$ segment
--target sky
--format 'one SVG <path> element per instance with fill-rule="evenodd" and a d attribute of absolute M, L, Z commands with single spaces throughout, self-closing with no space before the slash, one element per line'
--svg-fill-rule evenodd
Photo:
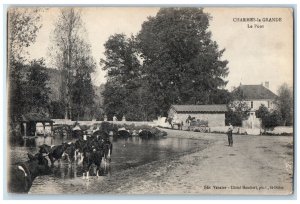
<path fill-rule="evenodd" d="M 293 26 L 292 11 L 288 9 L 272 8 L 216 8 L 208 7 L 203 10 L 212 16 L 210 23 L 209 29 L 212 33 L 212 39 L 218 43 L 220 49 L 226 48 L 222 59 L 228 60 L 229 74 L 227 78 L 228 82 L 226 88 L 229 90 L 241 84 L 259 84 L 268 81 L 270 85 L 270 90 L 276 93 L 278 88 L 281 84 L 286 83 L 291 86 L 293 85 Z M 147 20 L 147 16 L 155 16 L 159 9 L 155 7 L 103 7 L 93 8 L 81 8 L 84 25 L 87 32 L 86 39 L 92 46 L 92 54 L 97 64 L 97 68 L 92 77 L 94 85 L 99 85 L 106 82 L 105 73 L 101 68 L 100 59 L 104 57 L 104 44 L 110 36 L 116 33 L 123 33 L 128 36 L 137 34 L 141 28 L 142 23 Z M 53 67 L 49 60 L 48 49 L 52 43 L 49 38 L 58 17 L 59 9 L 55 8 L 50 8 L 42 14 L 42 22 L 43 26 L 39 32 L 35 43 L 28 48 L 29 58 L 45 58 L 47 67 Z M 237 22 L 241 18 L 253 18 L 260 19 L 262 22 Z M 266 22 L 264 19 L 277 18 L 277 22 Z M 264 28 L 257 28 L 254 24 L 259 26 Z"/>

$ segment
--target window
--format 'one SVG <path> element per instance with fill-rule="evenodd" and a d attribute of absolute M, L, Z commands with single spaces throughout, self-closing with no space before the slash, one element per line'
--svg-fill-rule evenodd
<path fill-rule="evenodd" d="M 253 108 L 253 101 L 251 101 L 251 108 Z"/>

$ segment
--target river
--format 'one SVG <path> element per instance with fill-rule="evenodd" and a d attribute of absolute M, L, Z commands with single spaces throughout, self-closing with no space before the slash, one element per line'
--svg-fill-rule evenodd
<path fill-rule="evenodd" d="M 71 164 L 66 161 L 61 161 L 61 163 L 56 162 L 51 175 L 37 177 L 29 193 L 36 194 L 55 194 L 66 193 L 70 191 L 78 191 L 73 188 L 88 188 L 95 183 L 98 185 L 104 180 L 108 181 L 120 172 L 129 169 L 133 168 L 156 161 L 161 160 L 174 158 L 186 154 L 203 149 L 207 146 L 208 142 L 207 140 L 192 139 L 172 138 L 152 139 L 144 140 L 138 137 L 132 137 L 134 138 L 125 139 L 111 140 L 113 144 L 113 151 L 111 157 L 111 163 L 105 167 L 103 162 L 102 165 L 102 176 L 96 180 L 92 170 L 90 181 L 82 180 L 82 164 L 73 163 Z M 9 157 L 13 163 L 27 160 L 27 156 L 26 152 L 35 153 L 38 151 L 38 146 L 42 144 L 55 145 L 60 144 L 64 141 L 72 141 L 65 138 L 43 137 L 39 137 L 35 139 L 35 146 L 31 147 L 12 147 L 10 153 L 11 153 Z"/>

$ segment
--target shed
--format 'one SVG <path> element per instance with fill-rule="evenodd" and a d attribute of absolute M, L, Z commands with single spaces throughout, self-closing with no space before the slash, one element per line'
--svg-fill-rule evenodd
<path fill-rule="evenodd" d="M 53 121 L 49 118 L 44 116 L 44 115 L 37 113 L 30 113 L 22 115 L 22 119 L 20 120 L 21 126 L 21 132 L 24 137 L 35 136 L 39 135 L 38 134 L 37 127 L 40 123 L 42 127 L 42 131 L 41 131 L 44 136 L 46 136 L 46 127 L 49 127 L 50 125 L 50 134 L 52 134 L 53 129 L 53 125 L 54 121 Z"/>
<path fill-rule="evenodd" d="M 176 118 L 175 120 L 184 122 L 185 123 L 187 119 L 190 115 L 193 119 L 193 117 L 197 120 L 207 121 L 208 122 L 208 126 L 212 127 L 221 126 L 225 126 L 225 114 L 228 110 L 226 104 L 222 104 L 220 105 L 171 105 L 171 106 L 168 112 L 168 117 L 173 119 Z"/>

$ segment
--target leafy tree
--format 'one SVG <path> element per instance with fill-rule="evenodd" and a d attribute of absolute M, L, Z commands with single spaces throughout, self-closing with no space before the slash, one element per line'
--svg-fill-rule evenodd
<path fill-rule="evenodd" d="M 235 126 L 240 126 L 242 125 L 242 121 L 248 119 L 250 109 L 248 105 L 245 101 L 238 101 L 240 100 L 235 101 L 233 99 L 228 105 L 229 112 L 225 114 L 226 117 L 225 122 L 226 124 L 230 123 Z"/>
<path fill-rule="evenodd" d="M 143 60 L 142 73 L 149 86 L 149 90 L 152 95 L 156 105 L 153 109 L 157 111 L 156 115 L 165 115 L 171 104 L 206 104 L 210 103 L 210 93 L 220 88 L 225 86 L 227 82 L 223 79 L 228 75 L 227 60 L 221 60 L 224 50 L 219 50 L 217 43 L 211 40 L 211 33 L 208 31 L 210 15 L 204 13 L 202 8 L 164 8 L 159 10 L 155 17 L 150 17 L 143 23 L 142 28 L 137 37 L 139 49 Z"/>
<path fill-rule="evenodd" d="M 231 95 L 231 100 L 228 104 L 228 107 L 229 111 L 226 115 L 226 119 L 225 123 L 227 124 L 230 123 L 233 125 L 237 126 L 241 126 L 242 125 L 242 121 L 248 119 L 250 110 L 251 109 L 248 105 L 244 98 L 243 92 L 239 89 L 236 89 Z"/>
<path fill-rule="evenodd" d="M 269 117 L 267 117 L 267 120 L 265 122 L 264 126 L 267 128 L 275 127 L 281 125 L 282 118 L 280 112 L 279 112 L 276 110 L 272 111 L 269 115 Z"/>
<path fill-rule="evenodd" d="M 24 61 L 25 48 L 30 46 L 31 44 L 35 42 L 39 30 L 42 26 L 41 21 L 41 13 L 42 9 L 32 8 L 15 8 L 13 7 L 8 10 L 8 41 L 9 61 L 20 61 L 18 62 Z"/>
<path fill-rule="evenodd" d="M 143 100 L 141 87 L 142 83 L 141 67 L 137 52 L 135 40 L 132 35 L 129 39 L 123 34 L 116 34 L 111 36 L 105 44 L 105 53 L 106 59 L 101 59 L 101 64 L 104 65 L 103 70 L 107 70 L 108 81 L 105 86 L 105 90 L 103 94 L 104 98 L 104 109 L 110 120 L 115 114 L 119 120 L 125 115 L 127 120 L 139 120 L 143 118 L 146 119 L 147 117 L 141 110 L 145 104 L 142 100 Z"/>
<path fill-rule="evenodd" d="M 8 95 L 9 103 L 9 128 L 10 142 L 15 143 L 22 140 L 21 133 L 21 128 L 18 122 L 25 110 L 24 109 L 25 99 L 24 95 L 25 89 L 24 72 L 26 59 L 24 57 L 26 54 L 26 48 L 35 42 L 39 30 L 42 26 L 41 21 L 41 17 L 40 13 L 43 9 L 29 8 L 21 8 L 13 7 L 8 10 L 7 16 L 8 18 L 8 33 L 7 35 L 8 43 L 7 47 L 8 51 L 8 83 L 9 97 Z"/>
<path fill-rule="evenodd" d="M 72 118 L 72 93 L 73 77 L 75 70 L 75 64 L 73 60 L 74 53 L 74 49 L 77 40 L 83 29 L 82 24 L 81 16 L 79 12 L 73 8 L 67 8 L 65 9 L 61 9 L 56 23 L 55 28 L 51 36 L 52 44 L 49 48 L 50 52 L 49 53 L 53 61 L 54 66 L 58 68 L 61 72 L 61 82 L 60 101 L 64 104 L 65 110 L 65 118 Z"/>
<path fill-rule="evenodd" d="M 21 71 L 25 69 L 23 64 L 21 62 L 13 61 L 10 63 L 9 84 L 9 111 L 10 119 L 12 120 L 11 123 L 13 126 L 13 123 L 19 120 L 24 111 L 23 106 L 25 102 L 24 91 L 24 86 L 25 82 Z"/>
<path fill-rule="evenodd" d="M 24 72 L 25 66 L 24 64 L 26 60 L 24 56 L 26 53 L 25 49 L 35 42 L 39 30 L 42 26 L 41 21 L 41 9 L 23 8 L 10 8 L 8 11 L 8 63 L 9 73 L 8 71 L 9 79 L 9 113 L 11 121 L 11 125 L 15 123 L 12 121 L 17 121 L 23 113 L 23 104 L 25 103 L 24 92 Z"/>
<path fill-rule="evenodd" d="M 226 91 L 228 90 L 222 89 L 217 89 L 215 90 L 211 92 L 210 91 L 209 103 L 212 104 L 227 104 L 232 100 L 232 96 L 231 96 L 230 92 Z"/>
<path fill-rule="evenodd" d="M 34 112 L 43 113 L 46 115 L 50 114 L 49 113 L 49 109 L 50 99 L 49 100 L 50 89 L 47 85 L 47 81 L 49 80 L 49 76 L 47 74 L 43 59 L 39 59 L 41 60 L 34 60 L 30 63 L 28 72 L 26 77 L 26 81 L 24 85 L 24 96 L 25 104 L 23 104 L 23 110 L 28 113 L 29 112 Z"/>
<path fill-rule="evenodd" d="M 61 9 L 52 36 L 52 45 L 49 49 L 49 53 L 54 65 L 61 71 L 61 83 L 60 100 L 65 108 L 65 118 L 73 118 L 83 114 L 83 108 L 84 104 L 87 104 L 83 98 L 83 96 L 87 98 L 86 100 L 93 101 L 94 93 L 90 90 L 91 84 L 88 87 L 86 83 L 90 83 L 90 74 L 95 70 L 95 63 L 91 56 L 91 51 L 90 46 L 86 40 L 86 32 L 81 17 L 81 13 L 79 9 L 71 8 Z M 83 89 L 79 88 L 83 83 L 87 86 Z M 73 112 L 73 111 L 75 111 L 75 116 Z"/>
<path fill-rule="evenodd" d="M 74 78 L 74 82 L 72 90 L 72 101 L 74 110 L 73 117 L 77 119 L 77 120 L 82 119 L 89 119 L 90 115 L 90 109 L 93 107 L 94 103 L 94 95 L 95 95 L 91 79 L 91 74 L 88 70 L 94 67 L 95 67 L 95 65 L 93 61 L 88 62 L 90 61 L 87 59 L 82 59 L 78 69 L 76 70 L 76 74 Z"/>
<path fill-rule="evenodd" d="M 294 112 L 293 103 L 293 93 L 291 89 L 287 84 L 283 84 L 279 87 L 278 92 L 278 96 L 276 100 L 277 109 L 280 114 L 281 114 L 282 120 L 282 124 L 285 125 L 289 125 L 293 124 L 293 110 Z"/>
<path fill-rule="evenodd" d="M 232 111 L 234 110 L 229 109 L 229 111 L 225 113 L 225 123 L 227 126 L 230 122 L 233 126 L 242 126 L 242 122 L 243 120 L 242 115 L 238 112 Z"/>
<path fill-rule="evenodd" d="M 223 79 L 228 75 L 227 61 L 222 61 L 221 58 L 224 50 L 219 50 L 216 42 L 212 41 L 210 32 L 206 31 L 209 25 L 209 15 L 204 13 L 202 9 L 180 8 L 170 8 L 166 9 L 161 9 L 155 17 L 151 17 L 142 25 L 142 29 L 139 33 L 136 38 L 132 36 L 128 38 L 123 34 L 116 34 L 110 37 L 105 44 L 106 51 L 105 52 L 106 60 L 102 59 L 101 62 L 107 72 L 108 80 L 104 94 L 103 93 L 105 110 L 110 115 L 117 114 L 120 118 L 124 113 L 126 117 L 135 120 L 150 120 L 155 118 L 159 115 L 166 115 L 171 104 L 219 104 L 228 102 L 229 93 L 224 90 L 220 90 L 228 83 Z M 117 93 L 121 94 L 120 97 L 112 96 Z"/>
<path fill-rule="evenodd" d="M 271 128 L 280 125 L 282 119 L 281 118 L 280 113 L 276 110 L 270 112 L 266 106 L 262 104 L 256 112 L 256 114 L 257 118 L 261 118 L 262 124 L 262 126 L 266 128 Z"/>
<path fill-rule="evenodd" d="M 104 65 L 103 70 L 107 71 L 108 78 L 112 81 L 117 81 L 123 84 L 129 88 L 134 88 L 136 84 L 135 81 L 140 75 L 140 65 L 137 54 L 135 41 L 134 37 L 128 38 L 123 34 L 116 34 L 109 37 L 108 41 L 104 44 L 105 48 L 105 52 L 104 52 L 106 59 L 101 59 L 101 64 Z"/>
<path fill-rule="evenodd" d="M 51 101 L 50 103 L 50 107 L 49 111 L 50 113 L 50 117 L 54 119 L 59 119 L 64 118 L 64 112 L 65 108 L 63 103 L 59 101 Z"/>
<path fill-rule="evenodd" d="M 269 115 L 270 112 L 269 111 L 267 107 L 263 104 L 259 107 L 259 109 L 255 111 L 256 116 L 257 118 L 261 118 L 261 119 Z"/>

